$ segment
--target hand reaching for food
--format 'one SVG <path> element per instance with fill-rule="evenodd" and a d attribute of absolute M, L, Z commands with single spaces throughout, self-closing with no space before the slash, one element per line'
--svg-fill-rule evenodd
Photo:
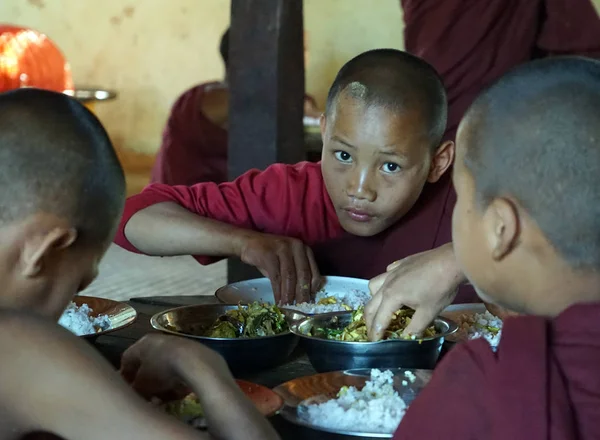
<path fill-rule="evenodd" d="M 464 281 L 464 277 L 457 266 L 451 243 L 435 249 L 411 256 L 390 265 L 387 272 L 371 280 L 369 286 L 373 298 L 365 308 L 365 316 L 370 340 L 376 341 L 381 339 L 395 312 L 404 306 L 412 308 L 415 312 L 410 323 L 405 330 L 405 335 L 418 335 L 426 329 L 437 315 L 452 302 L 460 283 Z"/>
<path fill-rule="evenodd" d="M 201 359 L 201 367 L 209 374 L 228 371 L 225 361 L 217 353 L 197 343 L 181 338 L 157 334 L 151 334 L 146 336 L 126 350 L 122 356 L 120 374 L 142 397 L 149 399 L 155 397 L 167 401 L 182 398 L 191 392 L 190 386 L 186 385 L 183 370 L 188 359 Z"/>
<path fill-rule="evenodd" d="M 322 280 L 311 248 L 306 245 L 301 241 L 293 238 L 257 233 L 248 236 L 241 252 L 241 260 L 245 263 L 255 266 L 262 274 L 270 279 L 277 305 L 290 304 L 295 301 L 299 303 L 309 302 L 314 293 L 319 289 Z"/>

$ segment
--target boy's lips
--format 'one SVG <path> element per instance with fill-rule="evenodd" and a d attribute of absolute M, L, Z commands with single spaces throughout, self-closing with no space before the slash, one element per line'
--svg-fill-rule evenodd
<path fill-rule="evenodd" d="M 355 208 L 344 208 L 344 210 L 352 220 L 359 222 L 368 222 L 372 220 L 375 216 L 372 212 Z"/>

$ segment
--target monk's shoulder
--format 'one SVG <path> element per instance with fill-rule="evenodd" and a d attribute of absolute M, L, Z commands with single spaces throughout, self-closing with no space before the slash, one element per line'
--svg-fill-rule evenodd
<path fill-rule="evenodd" d="M 458 375 L 473 379 L 478 375 L 484 374 L 492 366 L 496 364 L 497 360 L 496 355 L 488 342 L 483 339 L 476 339 L 459 344 L 448 353 L 441 363 L 439 369 L 443 368 L 451 375 Z"/>

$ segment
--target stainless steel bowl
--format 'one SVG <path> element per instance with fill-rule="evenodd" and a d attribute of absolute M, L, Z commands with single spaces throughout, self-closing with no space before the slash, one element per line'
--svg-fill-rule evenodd
<path fill-rule="evenodd" d="M 204 305 L 184 306 L 160 312 L 151 318 L 151 324 L 154 329 L 170 334 L 195 339 L 221 354 L 227 362 L 231 370 L 236 372 L 249 371 L 276 366 L 282 363 L 287 359 L 298 343 L 298 337 L 289 331 L 278 335 L 253 338 L 215 338 L 203 336 L 198 336 L 213 323 L 220 316 L 229 310 L 236 309 L 238 305 Z M 294 312 L 282 310 L 289 324 L 292 325 L 300 320 L 304 319 L 306 315 Z"/>
<path fill-rule="evenodd" d="M 301 345 L 305 350 L 312 365 L 317 372 L 326 372 L 362 368 L 394 368 L 433 369 L 438 359 L 445 337 L 455 332 L 458 327 L 452 321 L 439 317 L 434 320 L 434 324 L 439 333 L 434 337 L 417 340 L 387 340 L 376 342 L 351 342 L 330 340 L 307 335 L 314 329 L 334 326 L 341 327 L 348 325 L 351 321 L 352 312 L 337 312 L 309 317 L 295 323 L 291 328 L 293 333 L 299 336 Z"/>

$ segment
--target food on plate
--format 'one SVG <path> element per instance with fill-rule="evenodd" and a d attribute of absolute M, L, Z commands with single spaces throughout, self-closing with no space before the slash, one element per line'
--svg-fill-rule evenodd
<path fill-rule="evenodd" d="M 91 316 L 93 311 L 87 304 L 83 304 L 79 307 L 72 301 L 65 310 L 59 320 L 59 325 L 60 325 L 78 336 L 94 334 L 107 329 L 110 328 L 111 324 L 110 318 L 106 315 Z"/>
<path fill-rule="evenodd" d="M 167 403 L 163 405 L 164 408 L 167 413 L 174 416 L 180 420 L 191 425 L 196 428 L 206 428 L 206 422 L 203 410 L 198 398 L 193 392 L 183 399 Z"/>
<path fill-rule="evenodd" d="M 322 290 L 317 293 L 314 303 L 301 303 L 287 306 L 285 308 L 297 310 L 303 313 L 312 314 L 319 314 L 333 312 L 355 310 L 364 305 L 372 298 L 369 292 L 356 289 L 350 289 L 342 292 L 329 292 L 326 290 Z"/>
<path fill-rule="evenodd" d="M 230 310 L 220 316 L 211 324 L 200 329 L 197 336 L 202 336 L 216 338 L 251 338 L 277 335 L 288 331 L 289 329 L 285 316 L 277 306 L 255 302 L 246 306 L 239 305 L 237 308 Z M 174 326 L 166 325 L 166 327 L 174 331 L 182 331 Z"/>
<path fill-rule="evenodd" d="M 364 316 L 364 307 L 360 307 L 352 313 L 351 323 L 345 326 L 336 325 L 336 316 L 331 321 L 332 325 L 324 328 L 317 328 L 310 336 L 319 337 L 332 340 L 352 342 L 368 342 L 367 328 Z M 389 326 L 384 334 L 383 339 L 418 339 L 432 337 L 437 334 L 435 327 L 431 325 L 425 329 L 423 333 L 419 336 L 413 335 L 409 338 L 403 337 L 403 332 L 410 322 L 413 315 L 414 311 L 410 309 L 400 309 L 395 313 Z"/>
<path fill-rule="evenodd" d="M 491 346 L 495 348 L 500 341 L 503 323 L 501 319 L 486 310 L 484 313 L 464 313 L 458 316 L 458 318 L 454 318 L 458 325 L 458 331 L 448 339 L 456 342 L 479 338 L 483 338 L 488 341 Z"/>
<path fill-rule="evenodd" d="M 392 372 L 373 369 L 370 374 L 370 378 L 361 390 L 353 386 L 341 388 L 335 397 L 322 403 L 306 404 L 299 407 L 299 413 L 308 423 L 325 428 L 343 431 L 382 433 L 394 433 L 408 407 L 393 386 L 394 376 Z"/>

